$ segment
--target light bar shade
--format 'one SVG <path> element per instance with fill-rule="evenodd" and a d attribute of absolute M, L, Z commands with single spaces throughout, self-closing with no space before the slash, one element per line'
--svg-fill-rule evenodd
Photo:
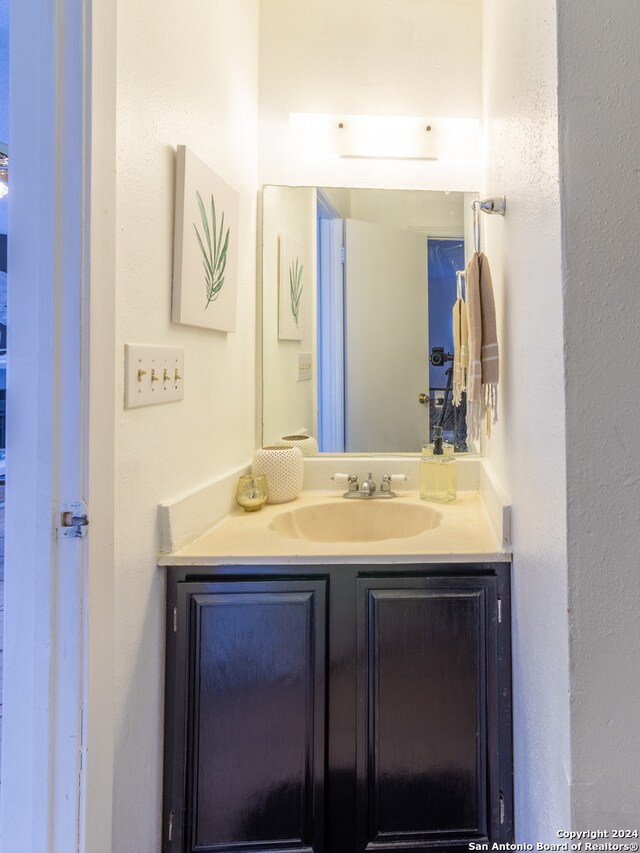
<path fill-rule="evenodd" d="M 464 159 L 476 156 L 480 140 L 478 119 L 423 118 L 419 117 L 362 115 L 339 115 L 300 113 L 290 113 L 289 124 L 292 143 L 296 149 L 315 155 L 331 155 L 343 158 L 364 159 L 432 160 L 447 159 Z"/>

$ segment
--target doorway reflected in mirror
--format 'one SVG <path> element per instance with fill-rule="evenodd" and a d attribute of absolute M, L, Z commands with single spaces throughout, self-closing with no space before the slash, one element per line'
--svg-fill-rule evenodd
<path fill-rule="evenodd" d="M 429 442 L 433 442 L 433 427 L 442 426 L 444 440 L 454 445 L 454 453 L 467 452 L 466 407 L 466 392 L 462 392 L 462 398 L 459 405 L 454 405 L 453 395 L 454 349 L 452 314 L 452 307 L 458 297 L 458 285 L 461 297 L 465 296 L 463 287 L 465 263 L 465 243 L 463 238 L 429 238 L 427 242 L 428 263 L 427 267 L 429 312 L 429 339 L 432 345 L 429 372 L 430 422 Z"/>

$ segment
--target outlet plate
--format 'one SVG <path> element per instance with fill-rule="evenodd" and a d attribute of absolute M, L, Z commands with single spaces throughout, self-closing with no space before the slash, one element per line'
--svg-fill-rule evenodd
<path fill-rule="evenodd" d="M 163 346 L 125 344 L 125 408 L 129 409 L 139 407 L 179 401 L 184 398 L 184 348 Z"/>
<path fill-rule="evenodd" d="M 311 380 L 312 368 L 312 354 L 308 352 L 298 352 L 298 369 L 297 382 Z"/>

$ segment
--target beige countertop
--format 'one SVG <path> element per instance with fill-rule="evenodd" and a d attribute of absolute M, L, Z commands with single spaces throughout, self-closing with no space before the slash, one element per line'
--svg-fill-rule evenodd
<path fill-rule="evenodd" d="M 366 542 L 320 542 L 299 538 L 290 538 L 271 529 L 275 518 L 281 514 L 297 508 L 349 502 L 336 492 L 303 492 L 295 501 L 283 504 L 268 505 L 258 512 L 248 513 L 239 508 L 233 510 L 206 533 L 188 545 L 170 554 L 161 554 L 158 563 L 163 566 L 195 566 L 261 563 L 266 564 L 322 563 L 328 560 L 350 563 L 367 562 L 479 562 L 510 561 L 511 553 L 502 549 L 490 523 L 482 498 L 477 492 L 459 493 L 457 500 L 449 504 L 429 504 L 438 515 L 438 525 L 411 537 L 385 539 Z M 389 504 L 409 503 L 425 506 L 415 491 L 400 492 Z"/>

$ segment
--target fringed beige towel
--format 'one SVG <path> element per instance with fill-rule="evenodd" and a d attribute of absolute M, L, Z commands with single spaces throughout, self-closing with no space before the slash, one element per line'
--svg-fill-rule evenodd
<path fill-rule="evenodd" d="M 482 420 L 486 416 L 488 435 L 492 424 L 497 421 L 499 362 L 494 296 L 488 259 L 481 253 L 475 253 L 468 265 L 466 276 L 467 313 L 469 332 L 469 368 L 467 382 L 467 441 L 479 439 Z"/>
<path fill-rule="evenodd" d="M 460 406 L 462 399 L 462 393 L 467 390 L 467 374 L 469 362 L 468 341 L 468 328 L 466 304 L 459 296 L 453 307 L 453 333 L 454 351 L 453 374 L 453 406 Z"/>

